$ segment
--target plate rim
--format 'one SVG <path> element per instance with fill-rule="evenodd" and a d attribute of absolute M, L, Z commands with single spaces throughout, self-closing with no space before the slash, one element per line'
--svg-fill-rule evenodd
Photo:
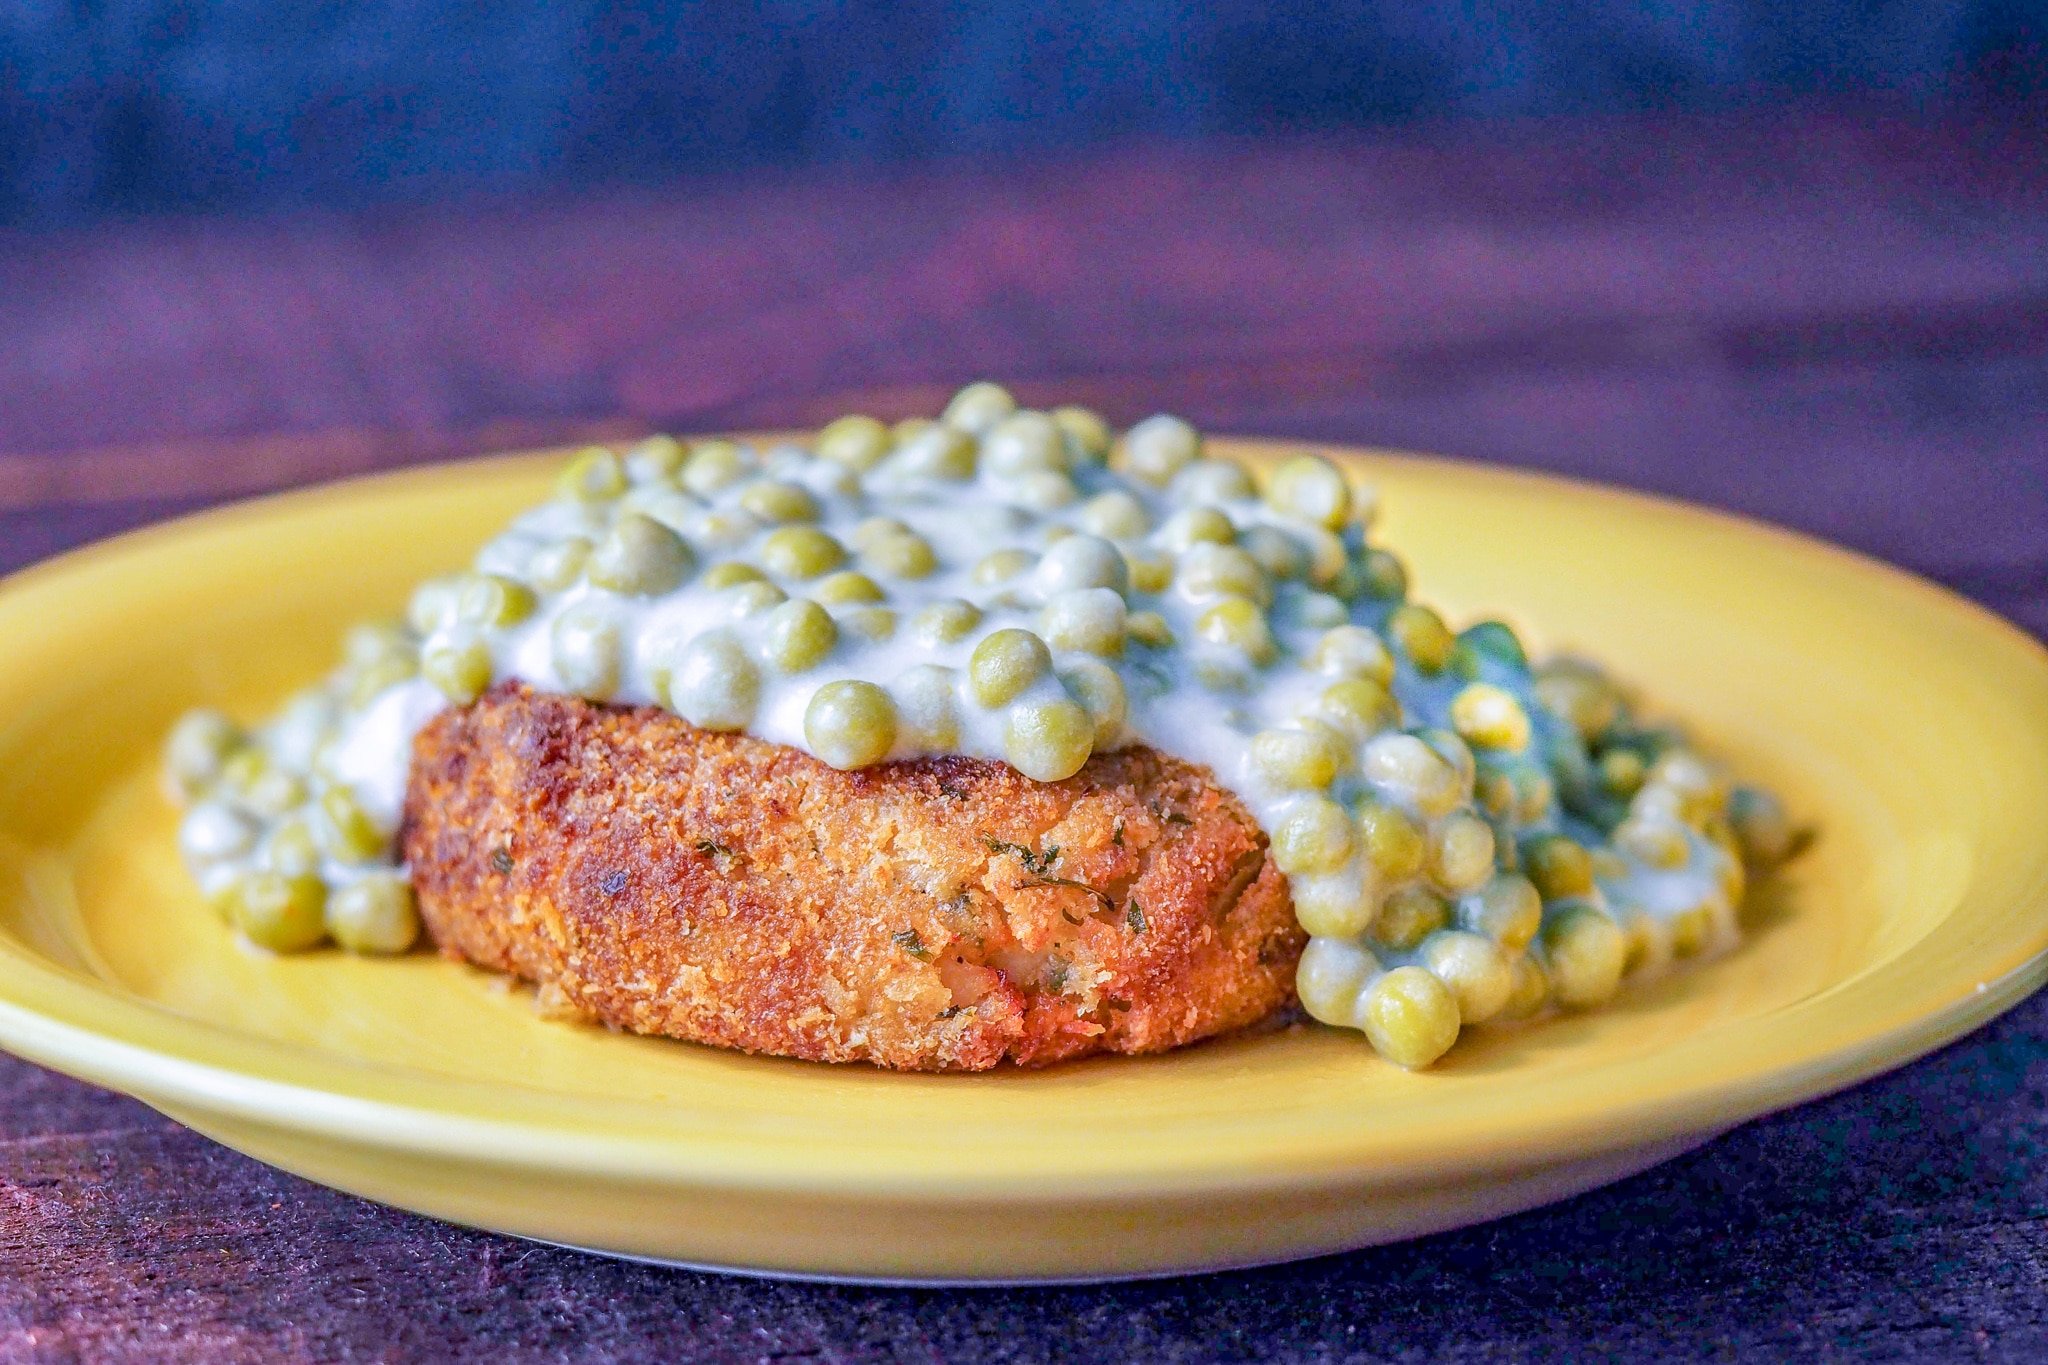
<path fill-rule="evenodd" d="M 445 1080 L 270 1039 L 168 1010 L 50 961 L 9 935 L 0 935 L 0 1045 L 41 1064 L 144 1098 L 361 1145 L 610 1178 L 651 1179 L 734 1189 L 774 1188 L 964 1200 L 1043 1199 L 1047 1172 L 925 1166 L 908 1175 L 877 1168 L 874 1158 L 840 1162 L 808 1145 L 791 1161 L 792 1135 L 680 1130 L 673 1112 L 642 1114 L 644 1129 L 593 1133 L 592 1118 L 658 1108 L 655 1102 L 536 1093 L 509 1119 L 451 1108 L 452 1090 L 503 1096 L 503 1088 L 480 1081 Z M 2028 922 L 2032 932 L 1988 944 L 1971 960 L 1986 970 L 1973 984 L 1956 980 L 1936 998 L 1889 989 L 1902 964 L 1896 956 L 1786 1008 L 1784 1015 L 1888 999 L 1896 1008 L 1865 1011 L 1885 1021 L 1827 1045 L 1822 1036 L 1763 1067 L 1751 1064 L 1681 1086 L 1636 1087 L 1621 1104 L 1491 1131 L 1488 1149 L 1444 1151 L 1411 1132 L 1398 1142 L 1373 1132 L 1264 1146 L 1265 1165 L 1249 1170 L 1244 1153 L 1206 1162 L 1181 1149 L 1164 1160 L 1097 1160 L 1078 1170 L 1063 1160 L 1058 1192 L 1073 1197 L 1318 1186 L 1339 1176 L 1401 1186 L 1461 1172 L 1501 1170 L 1664 1141 L 1828 1094 L 1928 1053 L 2011 1007 L 2048 980 L 2048 896 Z M 1715 522 L 1741 535 L 1761 536 L 1912 594 L 2019 649 L 2019 657 L 2048 681 L 2048 647 L 1998 614 L 1909 571 L 1823 540 L 1736 513 L 1597 482 L 1438 456 L 1333 443 L 1215 436 L 1211 444 L 1255 459 L 1306 448 L 1440 476 L 1510 481 L 1621 504 L 1624 510 Z M 159 522 L 67 551 L 0 579 L 0 618 L 68 579 L 194 536 L 353 499 L 460 479 L 529 472 L 561 454 L 552 449 L 507 453 L 371 473 L 237 501 Z M 1926 932 L 1932 938 L 1953 922 L 1952 912 Z"/>

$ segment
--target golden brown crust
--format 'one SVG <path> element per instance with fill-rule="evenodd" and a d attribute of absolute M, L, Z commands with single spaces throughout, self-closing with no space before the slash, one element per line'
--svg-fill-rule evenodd
<path fill-rule="evenodd" d="M 430 723 L 416 740 L 403 837 L 426 925 L 443 953 L 538 982 L 545 996 L 616 1027 L 777 1055 L 928 1070 L 1043 1064 L 1100 1051 L 1155 1052 L 1255 1022 L 1289 1001 L 1303 939 L 1255 821 L 1201 769 L 1143 748 L 1095 757 L 1071 780 L 1038 784 L 991 760 L 930 759 L 841 773 L 798 751 L 750 737 L 702 732 L 661 709 L 598 706 L 509 684 Z"/>

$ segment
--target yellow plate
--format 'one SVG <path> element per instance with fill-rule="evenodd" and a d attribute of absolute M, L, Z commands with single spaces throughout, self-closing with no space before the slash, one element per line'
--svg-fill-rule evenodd
<path fill-rule="evenodd" d="M 756 1058 L 539 1020 L 526 995 L 424 954 L 393 963 L 323 953 L 277 960 L 237 947 L 200 905 L 179 866 L 153 767 L 160 737 L 180 710 L 205 701 L 254 717 L 331 663 L 344 626 L 399 606 L 417 579 L 451 567 L 545 487 L 551 461 L 519 458 L 410 472 L 261 501 L 122 538 L 24 573 L 0 590 L 0 1043 L 26 1057 L 131 1094 L 233 1147 L 325 1183 L 442 1218 L 616 1253 L 771 1272 L 886 1279 L 1003 1280 L 1135 1275 L 1278 1260 L 1397 1238 L 1523 1209 L 1643 1168 L 1736 1123 L 1905 1062 L 2012 1005 L 2048 971 L 2048 655 L 2010 626 L 1915 578 L 1798 537 L 1665 502 L 1525 475 L 1359 452 L 1383 496 L 1388 541 L 1411 559 L 1423 597 L 1457 613 L 1502 612 L 1545 647 L 1593 649 L 1822 829 L 1815 849 L 1762 895 L 1741 950 L 1592 1014 L 1468 1039 L 1434 1072 L 1412 1076 L 1379 1062 L 1356 1037 L 1310 1028 L 1224 1041 L 1156 1059 L 1090 1061 L 1043 1072 L 928 1078 Z"/>

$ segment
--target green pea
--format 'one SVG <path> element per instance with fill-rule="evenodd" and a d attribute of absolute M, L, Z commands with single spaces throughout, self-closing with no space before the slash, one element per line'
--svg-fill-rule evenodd
<path fill-rule="evenodd" d="M 1482 1023 L 1498 1015 L 1506 1007 L 1513 990 L 1514 974 L 1511 960 L 1492 939 L 1466 932 L 1450 931 L 1434 934 L 1421 946 L 1422 964 L 1450 990 L 1457 1004 L 1460 1018 L 1464 1023 Z"/>
<path fill-rule="evenodd" d="M 705 588 L 716 590 L 723 590 L 744 583 L 765 581 L 763 573 L 752 565 L 734 561 L 723 561 L 708 568 L 699 580 Z"/>
<path fill-rule="evenodd" d="M 732 620 L 746 620 L 762 614 L 788 601 L 790 596 L 774 584 L 763 581 L 741 582 L 726 592 L 726 604 Z"/>
<path fill-rule="evenodd" d="M 1033 411 L 1019 411 L 1001 420 L 988 430 L 983 437 L 983 459 L 989 469 L 1000 475 L 1015 475 L 1031 472 L 1065 473 L 1068 468 L 1068 451 L 1063 433 L 1048 415 Z"/>
<path fill-rule="evenodd" d="M 1474 816 L 1458 813 L 1446 818 L 1437 832 L 1430 849 L 1430 871 L 1437 884 L 1450 892 L 1461 892 L 1477 886 L 1488 878 L 1494 867 L 1495 839 L 1491 826 Z"/>
<path fill-rule="evenodd" d="M 857 471 L 865 471 L 875 466 L 889 451 L 892 441 L 888 428 L 878 420 L 868 416 L 855 414 L 842 417 L 829 424 L 820 432 L 817 442 L 817 452 L 819 456 Z"/>
<path fill-rule="evenodd" d="M 590 582 L 597 587 L 627 595 L 656 596 L 675 590 L 692 568 L 692 554 L 683 539 L 667 526 L 641 513 L 624 513 L 590 555 L 586 570 Z"/>
<path fill-rule="evenodd" d="M 1364 596 L 1381 601 L 1402 601 L 1408 592 L 1408 576 L 1404 563 L 1389 551 L 1375 548 L 1367 551 L 1362 560 L 1359 587 Z"/>
<path fill-rule="evenodd" d="M 1279 651 L 1265 614 L 1256 602 L 1242 596 L 1226 596 L 1204 610 L 1196 620 L 1194 628 L 1197 638 L 1208 644 L 1233 649 L 1255 664 L 1266 665 L 1276 661 Z"/>
<path fill-rule="evenodd" d="M 454 622 L 457 602 L 464 579 L 460 575 L 428 579 L 414 590 L 407 609 L 407 622 L 418 635 L 429 635 Z"/>
<path fill-rule="evenodd" d="M 1328 787 L 1335 779 L 1341 766 L 1341 756 L 1327 733 L 1317 731 L 1270 729 L 1254 735 L 1251 746 L 1251 758 L 1254 768 L 1265 781 L 1279 788 L 1318 790 Z"/>
<path fill-rule="evenodd" d="M 1367 987 L 1359 1013 L 1364 1030 L 1375 1049 L 1387 1059 L 1408 1069 L 1424 1068 L 1440 1058 L 1456 1042 L 1461 1024 L 1457 1003 L 1450 989 L 1429 971 L 1411 965 L 1388 972 Z"/>
<path fill-rule="evenodd" d="M 1359 807 L 1357 819 L 1360 836 L 1366 856 L 1380 876 L 1390 882 L 1406 881 L 1422 870 L 1427 850 L 1423 832 L 1407 814 L 1394 805 L 1369 800 Z"/>
<path fill-rule="evenodd" d="M 1617 993 L 1627 952 L 1623 933 L 1611 918 L 1594 907 L 1583 903 L 1569 906 L 1549 918 L 1541 933 L 1552 989 L 1558 1001 L 1567 1007 L 1587 1008 L 1606 1003 Z"/>
<path fill-rule="evenodd" d="M 1048 597 L 1063 592 L 1095 588 L 1107 589 L 1120 594 L 1129 589 L 1129 567 L 1121 551 L 1106 539 L 1086 534 L 1075 534 L 1062 539 L 1048 549 L 1039 561 L 1034 574 L 1035 582 Z"/>
<path fill-rule="evenodd" d="M 844 539 L 857 552 L 864 554 L 883 541 L 917 534 L 908 524 L 897 518 L 885 516 L 875 516 L 864 519 L 854 526 Z"/>
<path fill-rule="evenodd" d="M 856 679 L 826 683 L 813 696 L 805 711 L 804 726 L 805 739 L 812 752 L 827 764 L 843 770 L 861 768 L 884 760 L 895 744 L 897 726 L 896 707 L 886 691 L 874 684 Z"/>
<path fill-rule="evenodd" d="M 494 666 L 489 648 L 478 638 L 466 638 L 430 646 L 422 656 L 422 675 L 456 705 L 468 705 L 490 687 Z"/>
<path fill-rule="evenodd" d="M 1394 661 L 1385 643 L 1378 634 L 1363 626 L 1348 623 L 1326 631 L 1314 648 L 1309 660 L 1310 666 L 1321 672 L 1342 676 L 1367 678 L 1384 687 L 1391 686 L 1394 676 Z"/>
<path fill-rule="evenodd" d="M 1644 817 L 1631 817 L 1618 824 L 1610 836 L 1616 847 L 1653 868 L 1672 870 L 1684 867 L 1691 859 L 1691 846 L 1685 837 L 1682 827 L 1674 822 Z"/>
<path fill-rule="evenodd" d="M 749 485 L 740 493 L 739 504 L 744 511 L 766 524 L 812 522 L 818 519 L 820 512 L 817 502 L 810 492 L 800 485 L 782 481 L 763 479 Z"/>
<path fill-rule="evenodd" d="M 1298 877 L 1290 882 L 1290 891 L 1296 919 L 1300 927 L 1314 938 L 1354 940 L 1363 935 L 1370 925 L 1377 907 L 1357 879 L 1343 876 Z"/>
<path fill-rule="evenodd" d="M 680 481 L 685 489 L 699 496 L 707 496 L 733 485 L 751 469 L 752 461 L 735 443 L 723 440 L 709 440 L 695 444 L 681 470 Z"/>
<path fill-rule="evenodd" d="M 1126 631 L 1129 638 L 1149 647 L 1162 649 L 1170 647 L 1175 643 L 1175 637 L 1169 625 L 1160 613 L 1150 610 L 1130 613 L 1126 616 Z"/>
<path fill-rule="evenodd" d="M 264 846 L 264 860 L 268 869 L 290 877 L 318 875 L 323 857 L 311 823 L 303 817 L 295 816 L 279 823 L 272 831 Z"/>
<path fill-rule="evenodd" d="M 1359 1011 L 1367 985 L 1380 975 L 1380 964 L 1370 951 L 1342 937 L 1317 935 L 1305 947 L 1297 968 L 1297 990 L 1303 1008 L 1316 1020 L 1335 1027 L 1351 1028 L 1360 1026 Z"/>
<path fill-rule="evenodd" d="M 1121 738 L 1128 714 L 1128 697 L 1123 681 L 1113 668 L 1091 659 L 1076 659 L 1058 672 L 1061 682 L 1087 712 L 1094 726 L 1093 748 L 1098 751 L 1104 751 L 1114 747 Z"/>
<path fill-rule="evenodd" d="M 1368 678 L 1356 677 L 1338 682 L 1322 691 L 1315 708 L 1316 716 L 1330 724 L 1355 742 L 1363 742 L 1400 724 L 1401 716 L 1398 702 L 1385 686 Z"/>
<path fill-rule="evenodd" d="M 1239 538 L 1239 544 L 1271 579 L 1284 581 L 1299 578 L 1306 574 L 1309 564 L 1308 552 L 1293 538 L 1279 528 L 1267 525 L 1255 525 L 1245 530 Z"/>
<path fill-rule="evenodd" d="M 822 662 L 837 645 L 839 632 L 831 616 L 815 601 L 799 598 L 775 607 L 766 617 L 761 637 L 763 654 L 769 664 L 784 673 L 800 673 Z"/>
<path fill-rule="evenodd" d="M 762 562 L 769 572 L 781 577 L 800 580 L 814 578 L 838 568 L 846 560 L 845 550 L 835 538 L 813 526 L 785 526 L 767 535 L 759 549 Z"/>
<path fill-rule="evenodd" d="M 1696 956 L 1707 947 L 1712 935 L 1713 920 L 1711 907 L 1703 903 L 1674 916 L 1671 923 L 1672 947 L 1675 957 L 1686 958 Z"/>
<path fill-rule="evenodd" d="M 833 606 L 876 603 L 886 600 L 886 593 L 873 579 L 860 572 L 848 570 L 830 575 L 813 587 L 812 595 L 818 602 Z"/>
<path fill-rule="evenodd" d="M 396 954 L 408 951 L 419 937 L 420 923 L 411 886 L 396 874 L 370 874 L 334 890 L 327 898 L 324 914 L 326 932 L 343 948 L 355 953 Z"/>
<path fill-rule="evenodd" d="M 624 460 L 626 471 L 632 480 L 641 484 L 658 485 L 672 484 L 678 475 L 687 456 L 687 451 L 681 442 L 669 435 L 655 435 L 637 443 L 627 451 Z"/>
<path fill-rule="evenodd" d="M 1012 706 L 1006 718 L 1004 753 L 1010 765 L 1030 779 L 1047 782 L 1063 780 L 1081 769 L 1091 754 L 1096 722 L 1078 702 L 1064 700 L 1025 702 Z"/>
<path fill-rule="evenodd" d="M 1134 552 L 1126 555 L 1126 560 L 1132 587 L 1135 591 L 1149 593 L 1163 592 L 1171 585 L 1175 565 L 1171 561 L 1144 553 Z"/>
<path fill-rule="evenodd" d="M 981 381 L 965 386 L 954 395 L 943 411 L 942 420 L 950 426 L 978 435 L 987 432 L 1017 411 L 1017 401 L 1007 390 L 993 382 Z"/>
<path fill-rule="evenodd" d="M 1526 877 L 1510 872 L 1495 874 L 1476 895 L 1465 900 L 1461 917 L 1467 928 L 1495 940 L 1509 950 L 1521 950 L 1532 941 L 1541 923 L 1542 901 L 1535 887 Z"/>
<path fill-rule="evenodd" d="M 1415 735 L 1394 732 L 1375 736 L 1364 748 L 1361 765 L 1367 779 L 1379 788 L 1411 801 L 1430 815 L 1446 813 L 1458 803 L 1460 791 L 1457 771 L 1436 750 Z"/>
<path fill-rule="evenodd" d="M 364 862 L 383 855 L 389 850 L 389 841 L 346 787 L 331 787 L 321 795 L 319 802 L 322 841 L 331 855 L 343 862 Z"/>
<path fill-rule="evenodd" d="M 751 722 L 759 703 L 761 684 L 760 671 L 738 640 L 726 631 L 709 631 L 698 635 L 685 647 L 668 677 L 666 689 L 670 708 L 693 725 L 712 731 L 739 731 Z"/>
<path fill-rule="evenodd" d="M 1335 873 L 1351 860 L 1356 845 L 1352 822 L 1342 806 L 1324 797 L 1316 796 L 1296 801 L 1279 821 L 1271 834 L 1271 849 L 1276 865 L 1289 876 L 1311 876 Z"/>
<path fill-rule="evenodd" d="M 1108 587 L 1064 591 L 1051 598 L 1041 614 L 1040 627 L 1045 640 L 1054 648 L 1065 651 L 1077 651 L 1108 657 L 1120 656 L 1125 649 L 1127 612 L 1123 598 Z"/>
<path fill-rule="evenodd" d="M 1522 869 L 1546 901 L 1584 895 L 1592 891 L 1594 883 L 1591 860 L 1585 847 L 1567 836 L 1556 834 L 1539 834 L 1524 839 L 1519 850 Z"/>
<path fill-rule="evenodd" d="M 1594 739 L 1611 727 L 1620 714 L 1621 698 L 1611 682 L 1594 666 L 1575 660 L 1553 660 L 1537 672 L 1535 687 L 1537 698 L 1548 710 L 1565 719 L 1587 740 Z"/>
<path fill-rule="evenodd" d="M 539 605 L 529 586 L 495 573 L 472 573 L 465 578 L 455 598 L 455 622 L 495 630 L 504 626 L 514 626 L 531 615 Z"/>
<path fill-rule="evenodd" d="M 561 592 L 573 586 L 580 580 L 594 545 L 588 538 L 572 536 L 542 547 L 534 553 L 526 568 L 527 577 L 536 588 L 548 592 Z"/>
<path fill-rule="evenodd" d="M 289 876 L 274 872 L 255 872 L 238 879 L 226 902 L 232 924 L 253 944 L 280 953 L 301 951 L 318 945 L 327 935 L 323 915 L 327 889 L 316 876 Z"/>
<path fill-rule="evenodd" d="M 968 671 L 970 693 L 979 704 L 990 709 L 1005 706 L 1051 670 L 1051 654 L 1044 641 L 1032 632 L 1011 628 L 993 632 L 978 643 L 970 656 Z"/>
<path fill-rule="evenodd" d="M 1422 885 L 1409 885 L 1394 890 L 1384 901 L 1374 922 L 1373 935 L 1389 948 L 1399 951 L 1409 951 L 1416 948 L 1430 935 L 1444 928 L 1451 921 L 1450 907 L 1442 896 Z"/>
<path fill-rule="evenodd" d="M 585 504 L 602 503 L 617 499 L 627 491 L 628 479 L 623 462 L 615 452 L 601 447 L 587 447 L 576 454 L 558 477 L 558 487 L 563 497 Z"/>
<path fill-rule="evenodd" d="M 1078 463 L 1100 464 L 1107 457 L 1112 438 L 1108 426 L 1100 416 L 1087 408 L 1075 406 L 1064 406 L 1053 409 L 1050 416 L 1067 441 L 1071 459 Z"/>
<path fill-rule="evenodd" d="M 1730 796 L 1728 807 L 1729 821 L 1744 860 L 1755 867 L 1768 868 L 1786 860 L 1795 848 L 1796 834 L 1782 803 L 1772 794 L 1756 787 L 1736 787 Z"/>
<path fill-rule="evenodd" d="M 1512 693 L 1488 683 L 1470 683 L 1452 701 L 1450 716 L 1457 733 L 1473 745 L 1503 752 L 1518 752 L 1527 747 L 1531 737 L 1531 720 L 1520 702 Z"/>
<path fill-rule="evenodd" d="M 923 579 L 937 569 L 937 559 L 930 542 L 912 532 L 880 540 L 862 551 L 863 560 L 878 572 L 902 579 Z"/>
<path fill-rule="evenodd" d="M 1177 417 L 1161 414 L 1143 420 L 1126 432 L 1121 449 L 1121 466 L 1129 476 L 1163 488 L 1179 470 L 1200 456 L 1202 448 L 1201 436 L 1189 424 Z"/>
<path fill-rule="evenodd" d="M 1168 496 L 1181 504 L 1217 504 L 1249 499 L 1256 496 L 1257 489 L 1248 471 L 1236 460 L 1218 457 L 1205 457 L 1194 461 L 1180 469 L 1169 483 Z"/>
<path fill-rule="evenodd" d="M 1541 962 L 1532 956 L 1525 954 L 1512 959 L 1513 976 L 1509 1000 L 1500 1017 L 1512 1020 L 1526 1019 L 1535 1015 L 1548 1003 L 1550 995 L 1549 977 Z"/>
<path fill-rule="evenodd" d="M 256 820 L 224 801 L 202 800 L 189 809 L 179 824 L 178 845 L 189 866 L 199 868 L 245 855 L 255 843 L 260 827 Z"/>
<path fill-rule="evenodd" d="M 971 572 L 972 581 L 979 586 L 994 586 L 1012 580 L 1031 568 L 1038 560 L 1030 552 L 1019 549 L 1007 549 L 991 553 L 978 562 Z"/>
<path fill-rule="evenodd" d="M 1626 800 L 1640 790 L 1644 783 L 1647 767 L 1641 755 L 1631 750 L 1616 748 L 1602 754 L 1596 766 L 1601 787 L 1611 795 Z"/>
<path fill-rule="evenodd" d="M 229 756 L 245 743 L 245 736 L 239 727 L 220 711 L 200 709 L 189 712 L 174 726 L 165 744 L 165 765 L 174 783 L 188 795 L 197 794 L 217 781 Z"/>
<path fill-rule="evenodd" d="M 896 612 L 886 607 L 856 607 L 842 613 L 839 619 L 844 631 L 869 642 L 880 642 L 893 638 L 900 624 L 900 618 Z"/>
<path fill-rule="evenodd" d="M 920 640 L 928 644 L 948 643 L 965 638 L 982 620 L 982 612 L 973 604 L 957 597 L 934 602 L 919 610 L 912 619 L 912 629 Z"/>
<path fill-rule="evenodd" d="M 551 658 L 554 670 L 563 687 L 577 696 L 599 701 L 608 700 L 618 688 L 623 662 L 623 642 L 619 625 L 610 614 L 588 605 L 579 605 L 563 611 L 550 625 Z"/>
<path fill-rule="evenodd" d="M 1078 512 L 1076 521 L 1081 530 L 1113 540 L 1134 539 L 1147 533 L 1151 527 L 1150 518 L 1142 503 L 1130 493 L 1119 489 L 1102 493 L 1087 501 Z"/>
<path fill-rule="evenodd" d="M 1442 671 L 1449 660 L 1455 640 L 1439 615 L 1429 608 L 1405 603 L 1393 611 L 1387 622 L 1387 636 L 1407 654 L 1418 670 L 1426 675 L 1433 675 Z"/>
<path fill-rule="evenodd" d="M 1512 628 L 1498 620 L 1486 620 L 1474 624 L 1458 634 L 1460 642 L 1482 656 L 1518 670 L 1527 670 L 1528 660 L 1524 648 Z"/>
<path fill-rule="evenodd" d="M 1312 585 L 1346 599 L 1356 594 L 1357 584 L 1353 582 L 1351 552 L 1344 538 L 1324 527 L 1296 522 L 1289 527 L 1290 532 L 1302 539 L 1308 558 L 1307 578 Z"/>
<path fill-rule="evenodd" d="M 1274 588 L 1264 571 L 1248 552 L 1237 546 L 1199 543 L 1182 553 L 1176 564 L 1176 583 L 1181 592 L 1194 599 L 1223 595 L 1233 595 L 1249 599 L 1263 607 L 1271 605 Z"/>
<path fill-rule="evenodd" d="M 955 481 L 973 478 L 975 472 L 977 447 L 972 436 L 957 427 L 942 424 L 925 428 L 911 435 L 899 435 L 897 452 L 890 461 L 890 467 L 912 477 Z"/>
<path fill-rule="evenodd" d="M 1234 524 L 1226 514 L 1212 506 L 1187 507 L 1173 515 L 1160 527 L 1156 540 L 1159 545 L 1176 553 L 1181 553 L 1198 544 L 1233 545 L 1237 539 L 1237 532 Z"/>
<path fill-rule="evenodd" d="M 1335 530 L 1342 527 L 1349 517 L 1352 505 L 1351 489 L 1343 474 L 1328 461 L 1314 455 L 1301 455 L 1283 461 L 1273 472 L 1267 491 L 1267 500 L 1276 510 L 1301 521 Z"/>

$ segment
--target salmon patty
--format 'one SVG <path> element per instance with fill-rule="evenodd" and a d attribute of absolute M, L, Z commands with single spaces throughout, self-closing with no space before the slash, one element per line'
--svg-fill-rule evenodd
<path fill-rule="evenodd" d="M 1157 1052 L 1250 1024 L 1291 1002 L 1303 938 L 1257 822 L 1206 770 L 1143 747 L 1095 756 L 1072 779 L 1041 784 L 989 759 L 930 758 L 841 772 L 800 751 L 744 735 L 704 731 L 659 708 L 603 706 L 506 682 L 471 705 L 442 712 L 416 737 L 401 838 L 426 928 L 444 954 L 536 983 L 545 999 L 614 1027 L 761 1053 L 914 1070 L 984 1070 L 1005 1061 L 1036 1066 L 1098 1052 Z"/>

